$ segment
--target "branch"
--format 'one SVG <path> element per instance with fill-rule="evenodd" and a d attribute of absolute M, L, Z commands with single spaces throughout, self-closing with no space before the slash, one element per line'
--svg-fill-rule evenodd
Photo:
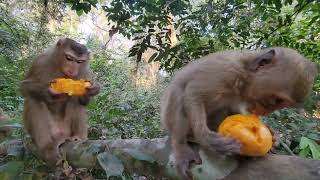
<path fill-rule="evenodd" d="M 120 160 L 124 167 L 125 172 L 131 174 L 135 174 L 154 177 L 165 177 L 171 179 L 176 179 L 177 175 L 173 167 L 173 163 L 174 159 L 172 155 L 171 149 L 167 138 L 160 138 L 156 139 L 98 140 L 91 140 L 84 142 L 69 142 L 64 144 L 61 149 L 70 165 L 76 168 L 99 168 L 103 167 L 107 173 L 111 165 L 114 171 L 114 162 L 100 160 L 106 153 L 110 156 L 114 156 Z M 257 179 L 262 180 L 287 179 L 296 180 L 318 180 L 320 175 L 319 169 L 320 165 L 320 160 L 305 159 L 294 156 L 278 155 L 269 154 L 261 158 L 229 157 L 221 157 L 221 155 L 211 152 L 200 150 L 200 154 L 203 162 L 203 164 L 192 168 L 194 179 L 215 179 L 236 180 L 240 179 L 253 180 Z M 0 150 L 4 152 L 13 147 L 19 148 L 24 150 L 20 139 L 0 144 Z M 34 153 L 35 149 L 30 141 L 25 141 L 25 146 Z"/>

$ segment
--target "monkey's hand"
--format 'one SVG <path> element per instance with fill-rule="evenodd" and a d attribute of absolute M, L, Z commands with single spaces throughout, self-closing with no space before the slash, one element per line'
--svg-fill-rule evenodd
<path fill-rule="evenodd" d="M 210 141 L 210 149 L 213 149 L 222 154 L 225 155 L 240 154 L 241 146 L 240 142 L 238 140 L 231 138 L 223 137 L 216 133 L 215 134 Z"/>
<path fill-rule="evenodd" d="M 90 87 L 86 88 L 86 95 L 89 96 L 93 96 L 97 95 L 100 91 L 100 87 L 99 84 L 95 83 L 91 81 L 87 81 L 92 85 Z"/>
<path fill-rule="evenodd" d="M 61 93 L 56 91 L 50 87 L 49 87 L 48 91 L 50 96 L 53 101 L 62 101 L 67 99 L 68 97 L 69 96 L 65 93 Z"/>
<path fill-rule="evenodd" d="M 191 169 L 193 165 L 198 165 L 202 164 L 202 161 L 199 154 L 198 153 L 193 151 L 190 147 L 186 147 L 181 149 L 180 148 L 180 152 L 176 153 L 175 160 L 176 168 L 179 175 L 182 179 L 191 180 L 193 179 Z"/>

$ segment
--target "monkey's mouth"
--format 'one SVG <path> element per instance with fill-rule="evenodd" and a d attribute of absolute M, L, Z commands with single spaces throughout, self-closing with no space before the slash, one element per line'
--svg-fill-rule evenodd
<path fill-rule="evenodd" d="M 71 79 L 75 79 L 75 77 L 71 75 L 67 74 L 64 74 L 64 78 Z"/>
<path fill-rule="evenodd" d="M 249 112 L 256 115 L 262 116 L 266 116 L 273 112 L 275 108 L 276 107 L 271 107 L 271 105 L 265 102 L 255 102 L 257 103 L 253 103 L 249 109 Z"/>

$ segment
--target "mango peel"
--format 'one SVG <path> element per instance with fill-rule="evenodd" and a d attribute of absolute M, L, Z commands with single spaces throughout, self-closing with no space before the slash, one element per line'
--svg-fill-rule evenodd
<path fill-rule="evenodd" d="M 233 138 L 239 140 L 242 146 L 240 154 L 248 156 L 262 156 L 266 154 L 272 147 L 273 143 L 272 139 L 272 135 L 270 131 L 264 123 L 260 121 L 256 115 L 244 115 L 239 114 L 233 115 L 228 117 L 219 125 L 218 132 L 221 136 Z"/>
<path fill-rule="evenodd" d="M 91 83 L 87 81 L 82 79 L 78 80 L 69 79 L 63 78 L 56 78 L 58 79 L 54 79 L 50 86 L 53 90 L 59 93 L 65 93 L 69 95 L 70 96 L 83 96 L 86 92 L 86 88 L 90 87 L 91 85 Z"/>

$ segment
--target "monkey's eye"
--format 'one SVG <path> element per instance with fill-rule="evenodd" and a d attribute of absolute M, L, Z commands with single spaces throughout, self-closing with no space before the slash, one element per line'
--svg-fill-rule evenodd
<path fill-rule="evenodd" d="M 283 104 L 284 100 L 280 98 L 276 98 L 275 101 L 276 104 L 278 105 Z"/>
<path fill-rule="evenodd" d="M 67 56 L 66 55 L 66 59 L 69 61 L 73 61 L 71 57 Z"/>
<path fill-rule="evenodd" d="M 83 61 L 76 61 L 78 64 L 85 62 Z"/>

